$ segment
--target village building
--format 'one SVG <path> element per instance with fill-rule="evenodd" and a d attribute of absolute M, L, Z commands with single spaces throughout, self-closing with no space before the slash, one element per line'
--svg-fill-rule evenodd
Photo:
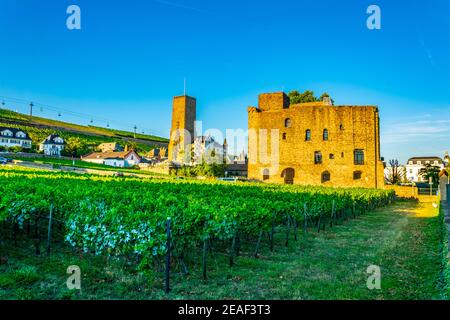
<path fill-rule="evenodd" d="M 193 150 L 193 164 L 199 164 L 203 162 L 210 163 L 224 163 L 227 156 L 227 142 L 225 138 L 223 145 L 215 141 L 214 137 L 210 136 L 199 136 L 194 139 L 194 143 L 190 146 Z"/>
<path fill-rule="evenodd" d="M 426 165 L 429 165 L 437 167 L 441 170 L 445 167 L 443 160 L 439 157 L 435 156 L 428 156 L 426 157 L 413 157 L 408 160 L 406 166 L 406 177 L 408 181 L 413 182 L 427 182 L 420 174 L 421 169 L 426 167 Z"/>
<path fill-rule="evenodd" d="M 19 129 L 6 127 L 0 127 L 0 146 L 5 148 L 16 147 L 20 147 L 26 149 L 30 149 L 32 146 L 32 140 L 29 136 L 27 132 Z"/>
<path fill-rule="evenodd" d="M 249 130 L 248 147 L 248 178 L 266 182 L 292 184 L 384 188 L 384 166 L 380 154 L 379 112 L 377 106 L 335 106 L 329 98 L 319 102 L 291 104 L 288 96 L 282 92 L 259 95 L 258 107 L 248 107 L 248 126 Z"/>
<path fill-rule="evenodd" d="M 95 152 L 82 157 L 81 156 L 81 160 L 87 162 L 107 165 L 108 166 L 125 168 L 132 167 L 138 165 L 141 161 L 141 157 L 133 150 L 128 151 L 114 152 Z"/>
<path fill-rule="evenodd" d="M 97 148 L 102 152 L 119 152 L 124 151 L 124 149 L 120 144 L 116 142 L 111 142 L 113 143 L 101 143 Z"/>
<path fill-rule="evenodd" d="M 52 134 L 47 137 L 39 146 L 39 151 L 43 152 L 45 155 L 54 156 L 61 156 L 61 151 L 64 150 L 65 142 L 63 138 L 56 134 Z"/>

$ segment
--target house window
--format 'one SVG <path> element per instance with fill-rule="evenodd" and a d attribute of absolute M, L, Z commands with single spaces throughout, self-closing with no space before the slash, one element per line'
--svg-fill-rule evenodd
<path fill-rule="evenodd" d="M 285 120 L 285 124 L 283 125 L 287 128 L 290 128 L 292 123 L 291 124 L 291 120 L 290 118 L 286 118 Z"/>
<path fill-rule="evenodd" d="M 286 140 L 287 135 L 285 134 L 287 133 L 283 133 L 282 135 L 282 139 L 285 140 Z"/>
<path fill-rule="evenodd" d="M 317 164 L 321 164 L 322 162 L 322 155 L 320 151 L 316 151 L 314 155 L 314 163 Z"/>
<path fill-rule="evenodd" d="M 323 131 L 323 141 L 328 141 L 328 135 L 329 137 L 328 131 L 329 130 L 325 129 Z"/>
<path fill-rule="evenodd" d="M 334 154 L 330 153 L 329 155 L 329 159 L 333 160 L 334 158 Z"/>
<path fill-rule="evenodd" d="M 310 141 L 311 139 L 311 130 L 309 129 L 307 129 L 305 135 L 305 141 Z"/>
<path fill-rule="evenodd" d="M 329 172 L 328 171 L 324 171 L 321 176 L 321 182 L 324 183 L 330 181 L 331 177 Z"/>
<path fill-rule="evenodd" d="M 356 149 L 355 151 L 354 149 L 354 164 L 357 165 L 363 165 L 364 163 L 364 151 L 360 149 Z"/>
<path fill-rule="evenodd" d="M 360 180 L 362 175 L 362 172 L 360 171 L 354 171 L 353 174 L 353 179 L 356 180 Z"/>
<path fill-rule="evenodd" d="M 263 172 L 263 180 L 268 180 L 269 178 L 269 169 L 264 169 Z"/>

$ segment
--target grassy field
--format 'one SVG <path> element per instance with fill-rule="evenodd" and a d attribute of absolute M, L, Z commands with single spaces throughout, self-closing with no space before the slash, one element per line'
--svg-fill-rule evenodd
<path fill-rule="evenodd" d="M 213 251 L 208 257 L 208 281 L 203 281 L 201 274 L 201 260 L 200 249 L 188 262 L 190 276 L 182 275 L 179 267 L 175 265 L 171 280 L 173 289 L 167 296 L 163 291 L 162 272 L 153 278 L 137 273 L 128 259 L 109 258 L 78 253 L 62 244 L 56 246 L 51 256 L 35 256 L 31 242 L 23 240 L 15 248 L 9 240 L 1 245 L 0 286 L 0 299 L 245 299 L 437 299 L 442 298 L 438 282 L 441 270 L 439 247 L 440 239 L 438 211 L 431 203 L 419 203 L 412 201 L 399 201 L 389 207 L 378 209 L 371 213 L 361 216 L 320 233 L 310 230 L 305 239 L 302 234 L 298 242 L 291 239 L 288 247 L 282 246 L 285 234 L 278 229 L 275 251 L 270 253 L 266 239 L 263 245 L 261 256 L 257 259 L 250 256 L 254 248 L 243 241 L 241 254 L 232 268 L 228 267 L 228 256 Z M 82 272 L 81 292 L 69 291 L 65 284 L 67 277 L 66 270 L 69 265 L 78 265 Z M 381 266 L 381 290 L 369 290 L 366 286 L 367 277 L 366 270 L 369 265 Z"/>

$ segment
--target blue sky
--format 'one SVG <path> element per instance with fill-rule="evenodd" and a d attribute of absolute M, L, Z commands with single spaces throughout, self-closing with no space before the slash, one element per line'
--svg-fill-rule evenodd
<path fill-rule="evenodd" d="M 92 116 L 96 125 L 105 126 L 108 121 L 112 127 L 131 130 L 133 125 L 146 132 L 169 136 L 172 96 L 183 94 L 183 78 L 187 77 L 187 93 L 197 98 L 198 118 L 203 121 L 203 128 L 247 128 L 247 106 L 256 104 L 258 93 L 285 90 L 313 90 L 318 94 L 328 91 L 337 104 L 374 104 L 380 107 L 382 154 L 386 159 L 397 158 L 403 161 L 414 155 L 442 155 L 450 146 L 450 4 L 449 0 L 411 1 L 351 0 L 342 1 L 322 0 L 229 0 L 225 1 L 203 0 L 131 0 L 124 1 L 80 0 L 64 1 L 0 0 L 0 96 L 30 100 L 71 111 L 61 113 L 61 120 L 87 124 Z M 66 27 L 66 9 L 71 3 L 81 7 L 82 29 L 70 31 Z M 381 8 L 381 30 L 369 30 L 366 26 L 366 8 L 374 3 Z M 45 108 L 35 110 L 37 114 L 58 119 L 58 112 Z M 28 110 L 26 104 L 7 101 L 6 107 L 24 112 Z M 75 116 L 74 112 L 89 115 L 81 117 Z"/>

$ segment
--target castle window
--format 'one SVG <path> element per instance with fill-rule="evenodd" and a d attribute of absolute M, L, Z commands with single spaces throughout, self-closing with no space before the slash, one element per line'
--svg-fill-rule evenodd
<path fill-rule="evenodd" d="M 364 151 L 360 149 L 356 149 L 355 151 L 354 149 L 354 164 L 357 165 L 363 165 L 364 163 Z"/>
<path fill-rule="evenodd" d="M 317 164 L 321 164 L 322 162 L 322 155 L 320 151 L 316 151 L 314 155 L 314 163 Z"/>
<path fill-rule="evenodd" d="M 344 152 L 341 152 L 341 158 L 344 158 Z"/>
<path fill-rule="evenodd" d="M 361 171 L 354 171 L 353 174 L 353 178 L 354 180 L 358 180 L 361 179 L 362 173 Z"/>
<path fill-rule="evenodd" d="M 305 141 L 310 141 L 311 139 L 311 130 L 309 129 L 307 129 L 305 135 Z"/>
<path fill-rule="evenodd" d="M 343 124 L 340 124 L 340 130 L 344 130 L 344 128 Z"/>
<path fill-rule="evenodd" d="M 323 131 L 323 141 L 328 141 L 328 135 L 329 137 L 328 131 L 329 130 L 325 129 Z"/>
<path fill-rule="evenodd" d="M 324 183 L 330 181 L 331 177 L 330 173 L 328 171 L 324 171 L 321 176 L 321 182 Z"/>
<path fill-rule="evenodd" d="M 284 125 L 286 128 L 290 128 L 292 123 L 290 118 L 286 118 L 285 120 L 285 124 Z"/>
<path fill-rule="evenodd" d="M 285 133 L 282 134 L 282 139 L 285 140 L 286 140 L 287 134 Z"/>
<path fill-rule="evenodd" d="M 334 155 L 335 154 L 330 153 L 329 155 L 329 159 L 333 160 L 335 158 Z"/>
<path fill-rule="evenodd" d="M 268 180 L 269 178 L 269 169 L 264 169 L 263 172 L 263 180 Z"/>

